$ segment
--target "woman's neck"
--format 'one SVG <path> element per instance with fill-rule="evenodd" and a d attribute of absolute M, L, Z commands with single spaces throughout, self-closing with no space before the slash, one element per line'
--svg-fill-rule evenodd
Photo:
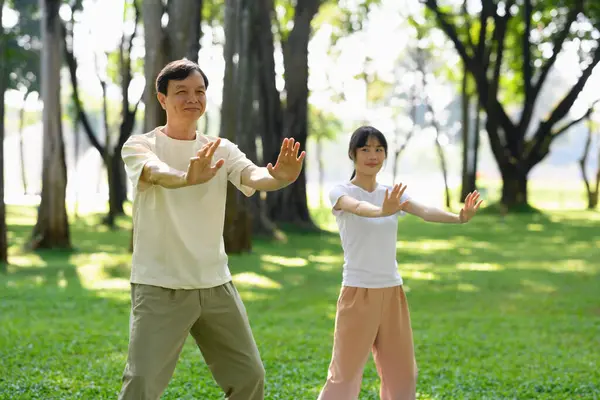
<path fill-rule="evenodd" d="M 376 189 L 377 185 L 376 175 L 368 176 L 363 175 L 357 173 L 355 177 L 350 181 L 355 185 L 369 192 L 373 192 Z"/>
<path fill-rule="evenodd" d="M 187 122 L 183 123 L 179 123 L 167 121 L 167 123 L 163 129 L 163 132 L 169 137 L 173 139 L 180 140 L 194 140 L 196 137 L 196 123 L 189 123 Z"/>

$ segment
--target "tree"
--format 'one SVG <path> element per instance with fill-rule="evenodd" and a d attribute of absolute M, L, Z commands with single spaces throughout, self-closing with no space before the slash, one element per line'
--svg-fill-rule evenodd
<path fill-rule="evenodd" d="M 249 0 L 226 0 L 224 13 L 225 43 L 224 48 L 225 70 L 221 114 L 221 136 L 239 144 L 247 143 L 252 134 L 252 115 L 253 95 L 255 80 L 255 58 L 252 52 L 254 37 L 252 30 L 256 8 L 256 4 Z M 247 205 L 233 185 L 228 183 L 224 238 L 226 252 L 233 253 L 249 252 L 251 248 L 252 227 Z M 240 146 L 243 151 L 245 146 Z"/>
<path fill-rule="evenodd" d="M 586 141 L 582 157 L 579 162 L 582 179 L 585 185 L 588 203 L 588 209 L 592 210 L 597 207 L 600 193 L 600 143 L 597 147 L 598 153 L 597 166 L 597 170 L 595 174 L 595 181 L 589 178 L 587 174 L 587 163 L 592 144 L 592 139 L 594 131 L 598 129 L 598 123 L 591 118 L 591 113 L 586 115 L 588 132 L 587 133 Z"/>
<path fill-rule="evenodd" d="M 417 25 L 417 39 L 418 45 L 414 52 L 414 60 L 421 79 L 422 102 L 426 108 L 429 119 L 429 122 L 435 131 L 435 145 L 443 177 L 445 193 L 445 202 L 446 208 L 451 208 L 451 202 L 450 191 L 448 181 L 448 170 L 447 163 L 441 139 L 442 135 L 442 129 L 428 93 L 429 86 L 428 79 L 429 72 L 426 66 L 432 64 L 431 57 L 429 53 L 430 49 L 428 49 L 423 45 L 424 39 L 424 33 Z"/>
<path fill-rule="evenodd" d="M 318 173 L 319 203 L 321 208 L 324 207 L 323 190 L 324 192 L 324 182 L 325 164 L 323 158 L 323 141 L 333 140 L 342 129 L 343 125 L 341 121 L 331 114 L 318 109 L 314 107 L 310 107 L 310 136 L 315 139 L 316 149 L 317 165 Z"/>
<path fill-rule="evenodd" d="M 301 144 L 301 151 L 305 149 L 308 132 L 308 45 L 312 30 L 311 23 L 319 8 L 320 0 L 298 0 L 294 8 L 293 27 L 289 33 L 280 31 L 280 36 L 285 72 L 285 108 L 283 114 L 283 135 L 272 143 L 280 143 L 283 137 L 292 137 Z M 287 222 L 312 229 L 316 228 L 310 217 L 307 200 L 305 167 L 296 182 L 284 189 L 276 192 L 269 193 L 267 199 L 270 216 L 275 222 Z M 277 150 L 267 153 L 268 162 L 275 162 L 277 155 Z"/>
<path fill-rule="evenodd" d="M 6 272 L 6 265 L 8 262 L 6 211 L 4 199 L 4 161 L 5 111 L 4 97 L 7 85 L 7 72 L 4 67 L 6 63 L 2 62 L 0 65 L 0 149 L 0 272 Z M 0 54 L 3 60 L 8 59 L 7 48 L 7 36 L 1 23 L 3 14 L 4 0 L 0 0 Z"/>
<path fill-rule="evenodd" d="M 70 75 L 73 92 L 73 102 L 76 108 L 77 116 L 92 146 L 96 149 L 103 160 L 107 173 L 109 192 L 109 210 L 105 220 L 110 227 L 114 227 L 116 216 L 124 214 L 123 204 L 126 200 L 127 193 L 123 162 L 120 154 L 122 147 L 133 131 L 135 123 L 135 118 L 141 98 L 132 106 L 129 97 L 129 91 L 133 76 L 133 61 L 131 56 L 134 41 L 137 35 L 140 16 L 138 1 L 124 1 L 123 18 L 124 22 L 129 19 L 129 13 L 133 11 L 133 31 L 129 34 L 123 31 L 117 51 L 106 55 L 108 63 L 107 71 L 97 71 L 103 95 L 103 119 L 106 138 L 105 145 L 101 144 L 85 110 L 80 96 L 77 75 L 78 63 L 72 49 L 75 38 L 73 34 L 73 17 L 70 24 L 63 26 L 63 32 L 65 56 Z M 121 86 L 121 116 L 118 135 L 114 144 L 112 143 L 108 118 L 108 103 L 107 94 L 108 78 Z M 72 16 L 82 8 L 81 0 L 76 0 L 72 5 Z"/>
<path fill-rule="evenodd" d="M 31 245 L 32 249 L 43 248 L 71 248 L 68 219 L 65 202 L 67 178 L 64 143 L 62 133 L 60 87 L 60 77 L 62 46 L 61 22 L 59 16 L 60 0 L 40 0 L 42 41 L 41 96 L 44 104 L 43 113 L 43 161 L 41 201 L 38 211 L 38 218 L 32 234 Z"/>
<path fill-rule="evenodd" d="M 144 121 L 144 131 L 149 131 L 158 126 L 164 125 L 166 121 L 166 115 L 157 100 L 154 85 L 156 77 L 165 64 L 171 61 L 185 57 L 193 61 L 198 61 L 198 53 L 200 45 L 203 0 L 169 0 L 165 3 L 161 0 L 144 0 L 142 4 L 145 50 L 144 75 L 146 79 L 146 89 L 144 93 L 145 114 Z M 168 22 L 166 28 L 162 28 L 162 20 L 165 13 L 168 17 Z"/>
<path fill-rule="evenodd" d="M 18 130 L 19 142 L 19 153 L 21 177 L 24 193 L 28 194 L 28 187 L 26 175 L 26 164 L 24 158 L 24 150 L 23 131 L 25 124 L 25 107 L 29 96 L 35 92 L 40 92 L 40 82 L 39 78 L 40 70 L 40 22 L 37 14 L 38 8 L 38 0 L 14 0 L 12 5 L 19 16 L 18 22 L 7 34 L 7 50 L 9 54 L 6 60 L 8 64 L 8 88 L 20 91 L 23 95 L 21 106 L 19 110 L 19 126 Z"/>
<path fill-rule="evenodd" d="M 549 154 L 551 143 L 582 118 L 562 123 L 600 60 L 600 47 L 592 35 L 597 34 L 600 14 L 595 1 L 567 0 L 558 4 L 543 0 L 534 6 L 531 0 L 526 0 L 518 4 L 513 0 L 498 3 L 483 1 L 479 15 L 478 38 L 473 38 L 470 32 L 465 35 L 463 30 L 471 25 L 462 22 L 449 7 L 441 7 L 437 0 L 422 0 L 434 15 L 438 26 L 453 43 L 457 51 L 476 83 L 480 105 L 487 115 L 486 128 L 494 157 L 499 167 L 503 182 L 501 203 L 508 209 L 518 209 L 528 205 L 527 194 L 527 183 L 529 171 Z M 547 80 L 560 52 L 567 43 L 576 38 L 591 49 L 580 62 L 585 65 L 576 82 L 545 117 L 537 121 L 534 117 L 534 111 L 544 84 Z M 514 83 L 522 95 L 520 116 L 516 119 L 507 112 L 506 87 Z M 550 46 L 551 52 L 543 51 Z"/>

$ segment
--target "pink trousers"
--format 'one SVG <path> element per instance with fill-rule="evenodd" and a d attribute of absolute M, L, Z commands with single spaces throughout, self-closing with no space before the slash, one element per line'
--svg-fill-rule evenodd
<path fill-rule="evenodd" d="M 405 294 L 401 286 L 373 289 L 343 286 L 338 301 L 335 325 L 333 352 L 326 383 L 320 393 L 319 400 L 354 400 L 358 398 L 365 364 L 371 351 L 381 380 L 380 395 L 381 400 L 415 400 L 417 367 L 415 360 L 409 310 Z"/>

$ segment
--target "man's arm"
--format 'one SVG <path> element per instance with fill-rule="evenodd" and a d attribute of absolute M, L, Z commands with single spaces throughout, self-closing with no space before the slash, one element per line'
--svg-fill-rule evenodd
<path fill-rule="evenodd" d="M 305 156 L 304 150 L 298 157 L 300 147 L 300 143 L 292 139 L 285 138 L 282 143 L 281 150 L 274 166 L 270 163 L 266 167 L 259 167 L 255 165 L 249 165 L 242 171 L 240 179 L 242 185 L 261 191 L 275 191 L 283 188 L 294 182 L 300 174 Z"/>
<path fill-rule="evenodd" d="M 123 146 L 122 155 L 127 173 L 134 185 L 142 191 L 153 185 L 159 186 L 170 189 L 180 188 L 205 183 L 214 177 L 225 161 L 221 159 L 211 166 L 213 154 L 220 144 L 220 140 L 206 144 L 198 151 L 195 157 L 190 158 L 187 171 L 181 171 L 171 167 L 156 156 L 148 145 L 140 137 L 133 137 Z"/>
<path fill-rule="evenodd" d="M 188 183 L 186 179 L 186 172 L 180 171 L 169 166 L 164 162 L 157 160 L 151 160 L 144 165 L 142 173 L 140 177 L 140 181 L 152 185 L 156 185 L 170 189 L 174 189 L 188 186 Z"/>
<path fill-rule="evenodd" d="M 241 181 L 242 185 L 246 186 L 259 191 L 274 191 L 282 189 L 293 182 L 278 180 L 272 176 L 266 167 L 259 167 L 255 165 L 250 165 L 243 169 L 241 176 Z"/>

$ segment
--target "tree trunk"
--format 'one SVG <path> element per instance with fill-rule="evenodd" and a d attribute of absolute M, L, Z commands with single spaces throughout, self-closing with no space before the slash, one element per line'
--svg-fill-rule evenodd
<path fill-rule="evenodd" d="M 4 199 L 4 148 L 5 126 L 5 105 L 4 100 L 7 87 L 7 72 L 5 69 L 5 61 L 0 64 L 0 273 L 6 273 L 6 265 L 8 262 L 6 211 Z M 4 34 L 4 28 L 0 25 L 0 55 L 4 61 L 7 56 L 7 51 L 6 38 Z M 2 21 L 4 0 L 0 0 L 0 21 Z"/>
<path fill-rule="evenodd" d="M 42 45 L 41 95 L 44 104 L 43 113 L 43 162 L 41 202 L 38 211 L 38 218 L 32 234 L 31 245 L 32 249 L 45 248 L 71 248 L 68 219 L 65 202 L 67 178 L 64 145 L 62 134 L 60 92 L 60 74 L 62 49 L 61 26 L 59 14 L 61 0 L 40 0 L 42 33 Z"/>
<path fill-rule="evenodd" d="M 438 155 L 443 176 L 445 192 L 445 204 L 447 209 L 450 209 L 451 205 L 451 200 L 449 187 L 448 182 L 448 173 L 446 160 L 443 148 L 440 142 L 439 138 L 439 134 L 438 132 L 435 143 Z"/>
<path fill-rule="evenodd" d="M 103 222 L 111 229 L 115 229 L 115 219 L 118 213 L 115 194 L 113 191 L 115 185 L 113 181 L 118 171 L 113 171 L 113 162 L 115 155 L 110 153 L 111 145 L 111 138 L 108 120 L 107 88 L 106 82 L 99 76 L 102 91 L 103 119 L 103 123 L 105 138 L 105 142 L 104 147 L 105 151 L 104 156 L 104 166 L 106 171 L 108 186 L 109 202 L 109 210 Z"/>
<path fill-rule="evenodd" d="M 26 102 L 29 96 L 30 92 L 28 90 L 23 99 L 19 113 L 19 131 L 18 129 L 19 137 L 19 150 L 21 175 L 23 190 L 23 192 L 26 196 L 28 193 L 28 189 L 25 163 L 24 150 L 24 141 L 23 134 L 25 119 L 25 110 Z"/>
<path fill-rule="evenodd" d="M 319 0 L 300 0 L 296 3 L 294 19 L 294 26 L 287 41 L 283 46 L 285 74 L 286 108 L 284 113 L 283 126 L 284 137 L 292 138 L 301 143 L 301 151 L 305 149 L 308 133 L 308 47 L 311 31 L 311 23 L 319 7 Z M 293 184 L 282 190 L 269 193 L 268 200 L 270 216 L 275 222 L 285 222 L 313 230 L 317 229 L 310 216 L 308 205 L 306 189 L 306 162 L 298 179 Z"/>
<path fill-rule="evenodd" d="M 598 205 L 599 196 L 599 192 L 598 191 L 595 191 L 588 193 L 588 207 L 586 207 L 590 210 L 595 210 Z"/>
<path fill-rule="evenodd" d="M 249 61 L 243 48 L 247 42 L 243 37 L 248 33 L 249 21 L 243 17 L 245 13 L 244 0 L 225 0 L 225 18 L 224 22 L 225 34 L 224 56 L 225 62 L 225 67 L 221 113 L 221 121 L 220 136 L 236 142 L 240 132 L 240 116 L 246 115 L 243 100 L 249 101 L 240 94 L 235 92 L 238 88 L 247 95 L 252 94 L 244 91 L 248 86 L 240 79 L 240 75 L 247 80 Z M 232 184 L 228 182 L 224 232 L 225 251 L 231 254 L 251 251 L 251 223 L 248 212 L 240 198 L 237 190 Z M 239 56 L 237 65 L 233 58 Z"/>
<path fill-rule="evenodd" d="M 392 182 L 396 182 L 398 171 L 399 160 L 401 155 L 407 147 L 411 139 L 415 133 L 417 129 L 417 113 L 418 109 L 417 98 L 417 90 L 414 84 L 411 89 L 410 100 L 410 115 L 412 123 L 411 129 L 403 142 L 401 146 L 396 145 L 397 147 L 394 152 L 392 174 L 393 172 L 393 178 Z M 398 134 L 396 137 L 398 138 Z"/>
<path fill-rule="evenodd" d="M 144 95 L 145 112 L 144 121 L 144 131 L 148 132 L 159 126 L 163 126 L 166 122 L 166 115 L 164 111 L 156 98 L 155 82 L 158 74 L 166 63 L 166 38 L 161 24 L 161 20 L 165 10 L 162 0 L 144 0 L 142 3 L 142 9 L 144 29 L 145 52 L 144 73 L 146 84 Z"/>
<path fill-rule="evenodd" d="M 448 182 L 448 171 L 446 159 L 443 147 L 441 144 L 440 139 L 441 131 L 440 126 L 436 119 L 434 111 L 430 103 L 426 100 L 428 109 L 431 114 L 432 124 L 436 131 L 435 145 L 438 156 L 443 177 L 445 193 L 445 204 L 447 209 L 450 209 L 451 205 L 451 200 L 449 187 Z M 426 87 L 424 83 L 424 88 Z"/>
<path fill-rule="evenodd" d="M 462 108 L 462 137 L 463 141 L 462 162 L 462 177 L 461 192 L 459 202 L 463 203 L 469 192 L 473 192 L 474 176 L 475 171 L 470 167 L 472 166 L 470 158 L 472 146 L 471 141 L 470 119 L 471 119 L 470 113 L 471 97 L 468 88 L 468 71 L 465 65 L 463 72 L 461 104 Z"/>
<path fill-rule="evenodd" d="M 595 209 L 598 205 L 599 198 L 600 194 L 600 143 L 598 146 L 597 169 L 596 176 L 595 189 L 593 195 L 594 196 L 590 199 L 588 208 L 591 209 Z"/>
<path fill-rule="evenodd" d="M 244 145 L 242 149 L 250 159 L 258 165 L 264 165 L 264 157 L 262 148 L 258 148 L 260 138 L 255 136 L 255 132 L 263 132 L 265 124 L 261 110 L 262 106 L 259 87 L 260 73 L 257 67 L 257 62 L 256 52 L 253 55 L 254 70 L 252 74 L 253 84 L 253 93 L 252 98 L 257 107 L 252 107 L 250 121 L 244 124 L 247 128 L 245 134 L 245 139 L 240 137 L 240 145 Z M 276 239 L 281 238 L 281 234 L 274 223 L 268 217 L 266 199 L 266 193 L 260 193 L 244 200 L 250 215 L 252 226 L 252 236 L 259 236 L 266 239 Z M 257 35 L 259 30 L 266 29 L 254 23 L 254 30 L 253 35 Z M 255 39 L 259 36 L 252 36 Z M 256 49 L 256 44 L 252 46 Z"/>
<path fill-rule="evenodd" d="M 126 185 L 124 173 L 124 167 L 120 152 L 108 155 L 105 164 L 107 171 L 109 199 L 109 210 L 105 220 L 105 222 L 111 229 L 115 229 L 115 220 L 117 216 L 125 215 L 123 205 L 126 199 Z"/>
<path fill-rule="evenodd" d="M 325 206 L 324 197 L 324 170 L 323 151 L 322 147 L 323 147 L 322 139 L 319 135 L 316 140 L 316 152 L 318 173 L 318 177 L 319 205 L 321 209 Z"/>
<path fill-rule="evenodd" d="M 598 165 L 596 174 L 595 187 L 593 182 L 589 181 L 586 170 L 586 166 L 592 143 L 592 136 L 591 119 L 588 115 L 588 130 L 583 153 L 581 158 L 579 161 L 580 170 L 586 191 L 588 202 L 588 209 L 592 210 L 596 208 L 598 204 L 598 200 L 600 189 L 600 142 L 598 148 Z"/>
<path fill-rule="evenodd" d="M 73 163 L 75 172 L 77 172 L 78 168 L 80 145 L 79 119 L 76 112 L 73 118 L 73 123 L 74 147 L 74 152 Z M 79 218 L 79 186 L 75 185 L 74 211 L 75 220 Z"/>
<path fill-rule="evenodd" d="M 257 0 L 258 7 L 261 7 L 257 13 L 258 22 L 257 26 L 264 28 L 258 30 L 256 54 L 258 58 L 257 63 L 257 71 L 259 74 L 258 84 L 259 83 L 260 112 L 262 117 L 262 123 L 264 126 L 262 130 L 262 147 L 264 162 L 275 162 L 283 139 L 283 111 L 280 94 L 276 86 L 276 78 L 274 54 L 274 37 L 271 27 L 271 15 L 275 12 L 274 7 L 273 0 Z"/>
<path fill-rule="evenodd" d="M 472 181 L 469 183 L 473 190 L 477 190 L 477 177 L 479 153 L 480 138 L 481 116 L 481 110 L 477 101 L 474 106 L 475 120 L 474 128 L 473 133 L 473 138 L 474 142 L 472 152 L 473 150 L 473 157 L 472 161 L 473 169 Z"/>
<path fill-rule="evenodd" d="M 528 206 L 527 186 L 528 182 L 528 171 L 510 163 L 509 165 L 501 166 L 500 170 L 503 181 L 501 203 L 509 211 L 522 209 Z"/>
<path fill-rule="evenodd" d="M 201 33 L 200 25 L 201 23 L 202 1 L 194 0 L 171 0 L 167 3 L 169 17 L 169 21 L 166 29 L 167 33 L 168 47 L 168 62 L 186 57 L 194 62 L 198 61 L 199 42 Z"/>

